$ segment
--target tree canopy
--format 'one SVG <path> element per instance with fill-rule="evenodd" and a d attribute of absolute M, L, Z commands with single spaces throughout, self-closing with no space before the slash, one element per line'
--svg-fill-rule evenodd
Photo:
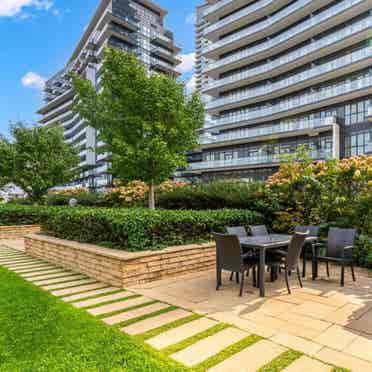
<path fill-rule="evenodd" d="M 107 48 L 100 76 L 100 84 L 101 90 L 97 91 L 90 81 L 74 76 L 74 87 L 77 93 L 76 110 L 93 127 L 97 129 L 101 139 L 106 145 L 102 150 L 112 154 L 112 172 L 116 177 L 125 182 L 136 180 L 140 180 L 147 183 L 150 187 L 150 207 L 154 207 L 153 194 L 154 186 L 163 182 L 173 175 L 177 168 L 185 166 L 187 153 L 197 145 L 197 137 L 196 130 L 202 126 L 204 118 L 204 109 L 199 97 L 196 93 L 190 96 L 186 94 L 184 84 L 171 77 L 161 74 L 153 73 L 149 74 L 144 65 L 132 54 Z"/>
<path fill-rule="evenodd" d="M 38 127 L 28 128 L 20 122 L 10 127 L 11 140 L 0 138 L 0 186 L 10 182 L 22 188 L 32 201 L 40 201 L 50 188 L 70 182 L 75 178 L 78 172 L 79 157 L 77 153 L 77 150 L 64 142 L 63 130 L 60 126 L 46 127 Z"/>

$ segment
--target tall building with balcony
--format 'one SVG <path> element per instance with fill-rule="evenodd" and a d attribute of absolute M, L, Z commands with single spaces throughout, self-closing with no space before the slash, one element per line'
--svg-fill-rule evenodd
<path fill-rule="evenodd" d="M 301 145 L 306 145 L 314 159 L 342 158 L 354 155 L 372 153 L 372 0 L 206 0 L 198 9 L 197 34 L 197 69 L 197 80 L 206 105 L 207 117 L 204 127 L 200 133 L 200 148 L 191 155 L 187 175 L 206 179 L 223 178 L 264 179 L 277 170 L 278 165 L 284 154 L 293 153 Z"/>
<path fill-rule="evenodd" d="M 90 80 L 98 91 L 100 87 L 99 71 L 102 65 L 103 52 L 106 46 L 133 53 L 145 64 L 150 72 L 164 73 L 176 77 L 180 74 L 175 69 L 180 62 L 176 55 L 181 51 L 175 44 L 172 32 L 164 28 L 164 18 L 168 12 L 150 0 L 101 0 L 99 6 L 65 67 L 46 82 L 44 96 L 44 106 L 37 112 L 42 116 L 40 123 L 44 125 L 63 125 L 65 141 L 79 148 L 80 154 L 80 166 L 82 170 L 80 177 L 75 181 L 73 185 L 98 188 L 102 188 L 111 183 L 111 176 L 109 172 L 110 162 L 110 155 L 106 153 L 100 153 L 99 149 L 103 144 L 98 138 L 96 131 L 91 127 L 77 114 L 72 111 L 75 94 L 71 80 L 71 72 L 76 73 Z"/>

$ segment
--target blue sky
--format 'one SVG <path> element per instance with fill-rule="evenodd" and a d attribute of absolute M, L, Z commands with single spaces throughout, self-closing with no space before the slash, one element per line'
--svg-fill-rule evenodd
<path fill-rule="evenodd" d="M 41 91 L 44 80 L 63 67 L 81 36 L 100 0 L 0 0 L 0 32 L 2 44 L 0 51 L 0 134 L 6 134 L 10 122 L 21 120 L 29 124 L 35 123 L 38 117 L 35 113 L 42 103 L 42 95 Z M 166 21 L 166 26 L 174 32 L 177 43 L 181 46 L 184 62 L 181 66 L 184 79 L 190 79 L 194 48 L 194 37 L 193 16 L 196 6 L 202 0 L 157 0 L 156 2 L 169 11 Z"/>

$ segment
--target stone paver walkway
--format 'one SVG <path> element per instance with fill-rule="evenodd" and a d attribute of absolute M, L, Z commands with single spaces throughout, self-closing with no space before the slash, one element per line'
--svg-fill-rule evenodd
<path fill-rule="evenodd" d="M 354 301 L 350 302 L 347 292 L 332 292 L 328 284 L 324 290 L 316 285 L 313 289 L 295 290 L 296 295 L 288 296 L 282 291 L 271 293 L 267 299 L 259 299 L 253 289 L 242 298 L 238 298 L 235 284 L 225 279 L 228 288 L 217 293 L 210 285 L 215 279 L 211 272 L 193 275 L 186 278 L 129 289 L 116 288 L 89 278 L 82 274 L 69 271 L 30 257 L 23 253 L 20 242 L 11 244 L 0 242 L 0 265 L 21 275 L 24 279 L 77 308 L 84 309 L 93 316 L 99 317 L 102 321 L 142 340 L 155 349 L 165 352 L 173 359 L 196 370 L 254 372 L 280 358 L 291 349 L 305 353 L 282 370 L 287 372 L 308 371 L 316 372 L 332 371 L 335 366 L 345 367 L 357 372 L 372 371 L 372 333 L 369 339 L 359 332 L 344 328 L 345 318 L 358 313 L 358 317 L 352 318 L 360 328 L 363 318 L 368 331 L 371 322 L 366 307 L 368 297 L 363 290 L 363 297 L 353 294 Z M 244 346 L 244 341 L 251 338 L 252 342 Z M 329 319 L 334 315 L 333 324 Z"/>

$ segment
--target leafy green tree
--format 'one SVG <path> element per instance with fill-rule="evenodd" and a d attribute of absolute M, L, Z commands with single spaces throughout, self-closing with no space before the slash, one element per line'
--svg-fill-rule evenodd
<path fill-rule="evenodd" d="M 11 182 L 22 188 L 27 194 L 32 201 L 40 202 L 49 189 L 55 186 L 67 183 L 71 181 L 77 176 L 79 160 L 77 150 L 64 142 L 63 130 L 60 126 L 27 128 L 22 123 L 18 123 L 10 128 L 12 140 L 0 139 L 0 171 L 1 173 L 0 180 L 3 184 Z"/>
<path fill-rule="evenodd" d="M 177 81 L 173 78 L 162 74 L 148 73 L 145 67 L 134 55 L 107 48 L 101 72 L 101 90 L 97 92 L 94 86 L 88 81 L 75 76 L 73 80 L 77 96 L 75 109 L 90 125 L 98 130 L 100 137 L 106 145 L 102 150 L 112 153 L 112 173 L 125 183 L 134 180 L 141 180 L 149 185 L 149 208 L 155 208 L 155 202 L 154 193 L 155 187 L 173 175 L 177 168 L 186 165 L 186 153 L 197 145 L 196 130 L 202 126 L 204 118 L 204 109 L 199 97 L 196 93 L 190 96 L 186 94 L 184 84 Z"/>

